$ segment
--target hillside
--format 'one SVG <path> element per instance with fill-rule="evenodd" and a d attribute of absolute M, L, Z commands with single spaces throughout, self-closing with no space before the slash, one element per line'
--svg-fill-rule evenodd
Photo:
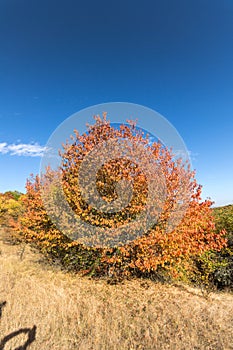
<path fill-rule="evenodd" d="M 228 350 L 233 349 L 233 295 L 228 293 L 212 293 L 205 295 L 201 290 L 179 285 L 164 285 L 150 281 L 136 280 L 127 281 L 122 284 L 114 285 L 107 284 L 105 280 L 98 280 L 66 274 L 58 269 L 50 267 L 41 261 L 41 257 L 28 247 L 7 245 L 0 241 L 0 276 L 1 280 L 0 295 L 0 311 L 2 315 L 0 323 L 0 349 L 9 350 L 21 346 L 26 342 L 25 346 L 19 349 L 88 350 L 86 349 L 101 350 L 157 349 L 161 350 L 170 349 L 203 349 Z"/>

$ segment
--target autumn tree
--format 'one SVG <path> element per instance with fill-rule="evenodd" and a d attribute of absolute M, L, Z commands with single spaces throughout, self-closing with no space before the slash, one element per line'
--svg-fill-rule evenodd
<path fill-rule="evenodd" d="M 103 118 L 96 116 L 94 125 L 88 125 L 87 132 L 81 135 L 76 129 L 70 140 L 63 144 L 60 152 L 61 162 L 59 169 L 54 170 L 48 167 L 41 177 L 37 176 L 27 182 L 27 193 L 24 199 L 26 211 L 20 222 L 20 232 L 28 242 L 32 242 L 45 252 L 56 257 L 62 264 L 71 266 L 71 268 L 96 273 L 107 273 L 124 275 L 152 273 L 162 266 L 166 269 L 174 269 L 187 258 L 198 255 L 210 250 L 220 250 L 225 244 L 224 231 L 216 232 L 211 208 L 212 202 L 209 200 L 201 201 L 201 186 L 195 181 L 195 174 L 187 163 L 178 158 L 158 141 L 153 141 L 131 121 L 114 128 L 104 113 Z"/>

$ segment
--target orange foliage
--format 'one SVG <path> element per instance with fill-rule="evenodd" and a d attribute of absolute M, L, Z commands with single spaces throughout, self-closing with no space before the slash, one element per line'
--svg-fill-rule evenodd
<path fill-rule="evenodd" d="M 78 241 L 74 241 L 65 235 L 53 224 L 44 207 L 40 191 L 41 181 L 46 181 L 37 176 L 28 180 L 26 185 L 27 193 L 23 199 L 26 210 L 20 221 L 20 226 L 19 230 L 28 242 L 32 242 L 44 251 L 55 254 L 65 264 L 67 255 L 75 254 L 88 251 L 88 256 L 98 260 L 96 271 L 104 273 L 112 266 L 122 274 L 130 274 L 156 271 L 159 265 L 169 269 L 188 257 L 198 255 L 208 250 L 219 250 L 227 244 L 224 238 L 225 231 L 216 232 L 211 208 L 212 202 L 208 200 L 201 201 L 201 186 L 197 184 L 194 173 L 187 164 L 183 164 L 181 159 L 176 160 L 171 151 L 162 146 L 160 142 L 149 143 L 149 139 L 135 127 L 135 123 L 131 122 L 127 125 L 123 125 L 118 129 L 112 127 L 105 114 L 103 118 L 96 116 L 94 125 L 88 127 L 88 132 L 80 136 L 77 130 L 71 138 L 71 143 L 67 142 L 60 153 L 62 184 L 66 199 L 73 211 L 84 221 L 94 226 L 108 229 L 112 227 L 117 228 L 126 223 L 134 224 L 134 219 L 144 210 L 148 197 L 149 189 L 148 178 L 142 170 L 139 165 L 123 157 L 119 157 L 106 162 L 98 171 L 96 175 L 96 186 L 101 196 L 108 204 L 117 199 L 116 182 L 125 179 L 133 184 L 133 193 L 129 204 L 121 210 L 116 212 L 103 212 L 96 210 L 83 198 L 78 179 L 79 170 L 86 155 L 105 141 L 112 139 L 130 140 L 130 145 L 139 144 L 143 146 L 145 154 L 149 151 L 158 167 L 160 176 L 162 174 L 166 190 L 165 200 L 161 200 L 157 209 L 158 220 L 149 230 L 133 240 L 115 247 L 86 247 Z M 90 263 L 86 262 L 82 264 L 83 271 L 90 267 Z M 54 174 L 51 169 L 47 169 L 47 179 Z M 157 193 L 158 200 L 164 193 Z"/>

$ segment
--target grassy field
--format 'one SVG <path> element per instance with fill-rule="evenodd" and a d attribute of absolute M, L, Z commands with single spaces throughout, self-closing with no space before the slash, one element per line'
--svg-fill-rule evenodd
<path fill-rule="evenodd" d="M 1 280 L 0 291 L 0 350 L 26 349 L 81 350 L 97 349 L 101 350 L 162 349 L 211 349 L 215 350 L 222 349 L 226 350 L 233 349 L 233 295 L 226 293 L 209 293 L 208 298 L 198 289 L 177 285 L 164 285 L 148 281 L 137 280 L 127 281 L 122 284 L 110 285 L 104 280 L 92 280 L 85 277 L 70 275 L 41 263 L 41 257 L 27 246 L 22 252 L 23 246 L 16 246 L 8 245 L 0 241 L 0 276 Z"/>

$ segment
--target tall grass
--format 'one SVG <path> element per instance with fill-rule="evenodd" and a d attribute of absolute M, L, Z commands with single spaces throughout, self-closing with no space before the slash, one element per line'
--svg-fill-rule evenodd
<path fill-rule="evenodd" d="M 59 270 L 45 265 L 40 262 L 40 256 L 27 247 L 23 253 L 22 246 L 13 246 L 0 242 L 0 303 L 6 301 L 6 305 L 2 309 L 2 316 L 0 320 L 0 341 L 5 338 L 2 349 L 7 350 L 14 349 L 22 345 L 28 337 L 27 333 L 16 335 L 7 342 L 5 337 L 15 331 L 36 326 L 36 338 L 27 349 L 76 350 L 104 350 L 157 349 L 161 350 L 170 349 L 199 349 L 228 350 L 233 349 L 233 295 L 228 293 L 210 293 L 208 299 L 204 297 L 200 290 L 184 286 L 163 285 L 149 281 L 135 280 L 127 281 L 122 284 L 112 285 L 107 284 L 105 280 L 95 280 L 65 273 Z"/>

